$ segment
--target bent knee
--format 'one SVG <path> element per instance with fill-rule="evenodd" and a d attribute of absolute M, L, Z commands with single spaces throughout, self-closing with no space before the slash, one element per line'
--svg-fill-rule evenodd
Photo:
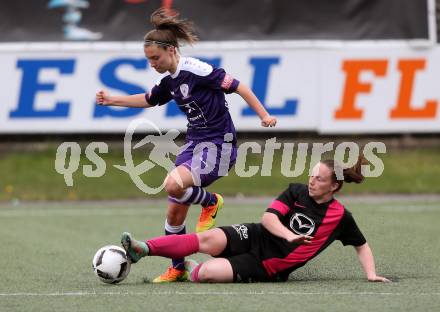
<path fill-rule="evenodd" d="M 232 268 L 230 264 L 226 259 L 221 259 L 220 258 L 204 263 L 201 267 L 198 273 L 198 280 L 201 282 L 233 282 L 233 272 Z"/>
<path fill-rule="evenodd" d="M 217 256 L 217 255 L 222 252 L 216 249 L 218 248 L 213 249 L 218 243 L 215 238 L 215 233 L 213 230 L 209 230 L 201 233 L 198 233 L 199 243 L 199 248 L 201 252 L 208 254 L 212 256 Z"/>
<path fill-rule="evenodd" d="M 200 282 L 215 282 L 216 280 L 216 270 L 209 265 L 202 265 L 198 273 L 198 278 Z"/>
<path fill-rule="evenodd" d="M 168 177 L 165 184 L 165 190 L 169 196 L 176 198 L 179 198 L 183 196 L 184 192 L 184 191 L 176 182 L 173 178 Z"/>

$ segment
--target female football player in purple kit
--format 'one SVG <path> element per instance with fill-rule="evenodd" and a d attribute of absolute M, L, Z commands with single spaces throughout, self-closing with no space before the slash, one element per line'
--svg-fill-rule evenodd
<path fill-rule="evenodd" d="M 101 90 L 96 95 L 97 104 L 130 107 L 141 107 L 146 108 L 165 104 L 174 99 L 181 110 L 186 114 L 188 121 L 186 139 L 188 147 L 178 155 L 175 162 L 176 168 L 169 173 L 165 181 L 165 189 L 168 194 L 169 201 L 165 226 L 165 234 L 186 234 L 185 220 L 190 204 L 202 204 L 202 210 L 196 228 L 197 233 L 213 228 L 218 211 L 223 207 L 223 198 L 218 194 L 208 192 L 203 189 L 228 172 L 235 162 L 237 154 L 236 141 L 236 132 L 225 99 L 225 93 L 238 93 L 258 115 L 264 128 L 276 126 L 277 119 L 269 114 L 250 88 L 232 77 L 221 68 L 216 68 L 195 58 L 179 56 L 178 49 L 181 41 L 191 44 L 197 41 L 191 21 L 179 19 L 175 16 L 167 16 L 163 9 L 153 13 L 150 19 L 155 28 L 144 36 L 144 53 L 150 64 L 156 71 L 164 75 L 148 94 L 138 94 L 127 96 L 112 96 Z M 154 282 L 186 281 L 188 274 L 184 267 L 184 258 L 173 258 L 173 263 L 164 274 L 156 278 Z M 211 144 L 210 148 L 199 148 L 203 142 Z M 224 150 L 221 145 L 226 142 L 229 149 Z"/>
<path fill-rule="evenodd" d="M 368 281 L 389 282 L 387 278 L 377 275 L 372 251 L 350 212 L 335 198 L 334 194 L 340 190 L 344 181 L 359 183 L 364 180 L 361 173 L 362 157 L 360 157 L 357 164 L 351 168 L 342 170 L 341 166 L 333 160 L 325 160 L 318 163 L 314 168 L 307 185 L 299 184 L 290 184 L 287 189 L 272 202 L 264 214 L 260 223 L 247 223 L 217 228 L 201 233 L 157 237 L 144 242 L 133 239 L 129 233 L 123 233 L 121 243 L 134 263 L 146 256 L 184 257 L 197 252 L 208 254 L 215 257 L 199 265 L 191 259 L 184 262 L 190 274 L 190 280 L 197 282 L 253 282 L 286 281 L 290 273 L 304 265 L 329 246 L 333 241 L 338 240 L 344 245 L 351 245 L 355 249 L 361 265 Z"/>

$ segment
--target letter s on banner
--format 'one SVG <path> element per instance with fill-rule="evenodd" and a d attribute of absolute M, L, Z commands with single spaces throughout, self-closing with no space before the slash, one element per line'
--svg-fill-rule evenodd
<path fill-rule="evenodd" d="M 113 89 L 119 90 L 129 95 L 134 94 L 144 93 L 147 91 L 140 86 L 123 81 L 116 77 L 116 73 L 119 68 L 127 65 L 139 70 L 145 70 L 148 66 L 147 60 L 144 58 L 140 59 L 121 58 L 112 60 L 104 65 L 100 71 L 99 76 L 102 83 L 106 86 Z M 134 108 L 114 108 L 106 106 L 95 105 L 94 118 L 101 118 L 109 116 L 116 118 L 120 118 L 136 116 L 142 112 L 142 109 Z"/>

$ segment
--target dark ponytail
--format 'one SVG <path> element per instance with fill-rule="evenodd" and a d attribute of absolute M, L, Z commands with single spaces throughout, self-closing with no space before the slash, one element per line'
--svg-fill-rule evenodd
<path fill-rule="evenodd" d="M 356 164 L 352 167 L 343 169 L 344 181 L 348 183 L 353 183 L 353 182 L 358 184 L 363 182 L 364 178 L 361 171 L 362 167 L 362 166 L 365 162 L 365 157 L 361 154 L 358 158 L 358 160 Z"/>
<path fill-rule="evenodd" d="M 366 162 L 364 157 L 361 153 L 358 158 L 357 163 L 353 167 L 342 169 L 342 166 L 337 162 L 333 160 L 326 160 L 320 161 L 332 170 L 332 179 L 334 183 L 338 183 L 338 188 L 334 192 L 338 191 L 343 187 L 343 182 L 352 183 L 358 183 L 356 184 L 363 183 L 364 177 L 361 171 L 362 165 Z M 342 172 L 343 179 L 338 179 L 338 172 Z"/>
<path fill-rule="evenodd" d="M 165 48 L 168 46 L 174 46 L 175 48 L 179 48 L 179 42 L 182 41 L 191 44 L 195 43 L 198 39 L 195 34 L 193 22 L 185 19 L 179 19 L 177 14 L 173 16 L 167 15 L 168 10 L 161 8 L 152 13 L 150 20 L 151 24 L 156 28 L 147 33 L 144 37 L 144 41 L 145 45 L 152 44 L 157 44 Z"/>

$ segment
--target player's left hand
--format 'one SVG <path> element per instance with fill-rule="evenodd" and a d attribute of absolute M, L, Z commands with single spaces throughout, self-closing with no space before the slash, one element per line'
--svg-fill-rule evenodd
<path fill-rule="evenodd" d="M 261 125 L 264 127 L 275 127 L 277 121 L 276 117 L 274 117 L 269 115 L 265 117 L 261 120 Z"/>

